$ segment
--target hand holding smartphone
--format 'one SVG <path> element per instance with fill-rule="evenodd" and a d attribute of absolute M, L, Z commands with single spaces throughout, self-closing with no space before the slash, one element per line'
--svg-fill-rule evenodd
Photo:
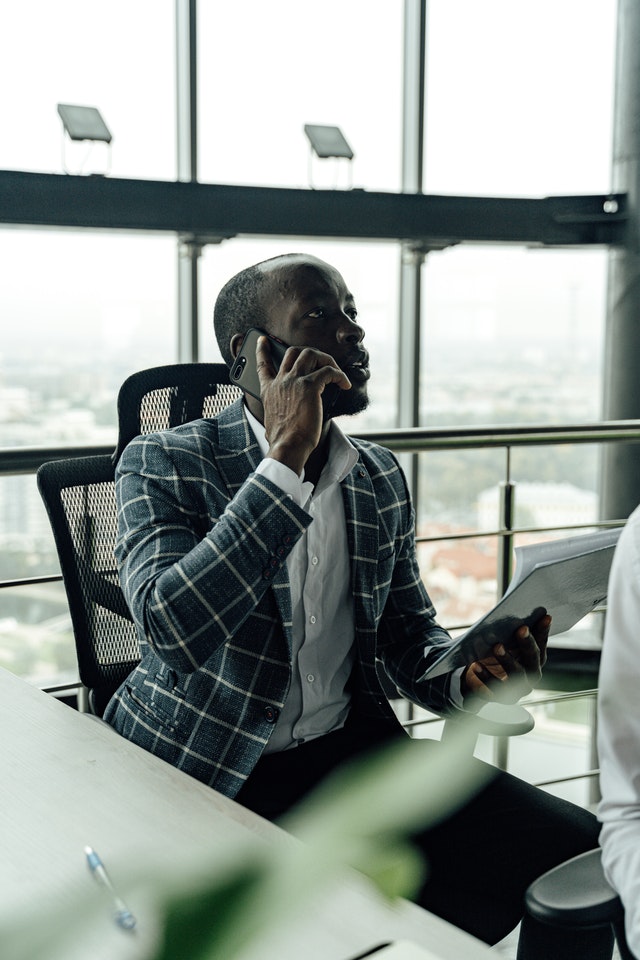
<path fill-rule="evenodd" d="M 256 399 L 261 400 L 260 382 L 258 375 L 256 359 L 256 350 L 258 338 L 262 336 L 267 337 L 270 347 L 272 361 L 277 372 L 288 347 L 284 342 L 260 329 L 252 327 L 246 333 L 240 350 L 230 370 L 230 376 L 231 382 L 236 384 L 244 391 Z M 322 402 L 325 418 L 327 417 L 337 398 L 340 388 L 334 383 L 328 383 L 324 389 L 322 395 Z"/>

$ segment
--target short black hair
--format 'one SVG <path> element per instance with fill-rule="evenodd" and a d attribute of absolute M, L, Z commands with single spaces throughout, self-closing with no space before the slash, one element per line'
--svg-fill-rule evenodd
<path fill-rule="evenodd" d="M 244 334 L 252 326 L 263 327 L 266 320 L 266 315 L 262 296 L 266 278 L 260 263 L 244 269 L 225 283 L 216 300 L 214 308 L 214 331 L 221 354 L 226 364 L 231 368 L 234 360 L 230 347 L 230 341 L 235 334 Z"/>
<path fill-rule="evenodd" d="M 237 334 L 244 335 L 250 327 L 259 327 L 268 331 L 267 305 L 265 299 L 266 288 L 272 282 L 272 276 L 269 270 L 263 269 L 268 265 L 275 265 L 277 260 L 283 263 L 317 261 L 316 257 L 301 253 L 288 253 L 269 258 L 242 270 L 225 283 L 216 299 L 213 316 L 215 334 L 222 357 L 230 369 L 234 361 L 230 347 L 231 338 Z"/>

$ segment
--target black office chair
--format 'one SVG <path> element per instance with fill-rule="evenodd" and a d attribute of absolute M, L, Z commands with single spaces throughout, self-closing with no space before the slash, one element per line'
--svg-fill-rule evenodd
<path fill-rule="evenodd" d="M 228 367 L 222 363 L 188 363 L 154 367 L 134 373 L 124 381 L 120 389 L 117 402 L 118 418 L 118 442 L 113 457 L 116 464 L 125 447 L 134 437 L 186 423 L 202 417 L 211 418 L 238 398 L 242 392 L 237 386 L 230 383 Z"/>
<path fill-rule="evenodd" d="M 114 555 L 116 534 L 115 465 L 127 443 L 135 436 L 178 425 L 200 417 L 212 417 L 239 396 L 240 389 L 230 384 L 226 365 L 194 363 L 157 367 L 134 374 L 123 383 L 118 398 L 119 431 L 117 447 L 113 455 L 61 460 L 43 464 L 37 474 L 38 487 L 48 512 L 58 553 L 70 610 L 81 682 L 88 690 L 89 710 L 98 716 L 102 715 L 111 696 L 140 660 L 137 634 L 119 584 Z"/>
<path fill-rule="evenodd" d="M 620 899 L 605 878 L 601 860 L 601 850 L 597 848 L 573 858 L 547 872 L 531 884 L 526 893 L 526 908 L 529 915 L 544 923 L 573 930 L 584 930 L 612 926 L 621 960 L 636 960 L 627 945 L 624 928 L 624 911 Z"/>

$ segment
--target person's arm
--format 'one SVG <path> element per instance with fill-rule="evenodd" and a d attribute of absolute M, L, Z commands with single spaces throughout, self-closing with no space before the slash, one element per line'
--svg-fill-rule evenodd
<path fill-rule="evenodd" d="M 122 587 L 138 629 L 169 667 L 187 673 L 202 666 L 219 645 L 229 641 L 259 604 L 312 518 L 267 476 L 254 472 L 228 503 L 228 491 L 210 458 L 210 451 L 181 450 L 176 435 L 170 433 L 138 439 L 128 446 L 119 463 L 116 481 L 118 508 L 118 538 L 116 551 Z M 322 389 L 332 381 L 347 390 L 351 383 L 329 355 L 310 349 L 290 348 L 276 374 L 263 336 L 259 338 L 257 350 L 258 371 L 263 393 L 264 420 L 269 444 L 269 457 L 299 475 L 322 430 Z M 217 514 L 208 516 L 213 503 Z M 185 472 L 192 474 L 186 483 Z"/>
<path fill-rule="evenodd" d="M 608 879 L 619 893 L 624 904 L 627 939 L 632 952 L 640 957 L 640 700 L 638 692 L 640 687 L 640 513 L 637 509 L 621 535 L 612 565 L 607 604 L 606 622 L 599 678 L 598 703 L 598 744 L 602 800 L 597 811 L 603 826 L 600 839 L 603 850 L 603 863 Z"/>
<path fill-rule="evenodd" d="M 207 456 L 195 457 L 192 450 L 174 449 L 167 434 L 135 440 L 124 452 L 117 470 L 118 534 L 116 553 L 122 586 L 136 624 L 156 653 L 173 669 L 189 673 L 203 664 L 219 645 L 228 641 L 262 600 L 294 546 L 310 522 L 310 516 L 269 479 L 252 473 L 230 501 L 225 483 Z M 189 483 L 182 477 L 190 473 Z"/>
<path fill-rule="evenodd" d="M 545 657 L 551 618 L 545 615 L 531 631 L 524 626 L 515 632 L 512 641 L 504 647 L 496 645 L 491 656 L 471 664 L 463 671 L 457 670 L 429 680 L 422 679 L 426 670 L 452 642 L 450 634 L 437 624 L 435 611 L 420 576 L 415 547 L 414 518 L 408 491 L 405 491 L 404 537 L 398 550 L 378 639 L 378 652 L 386 671 L 403 696 L 441 714 L 468 707 L 475 711 L 482 700 L 499 699 L 506 702 L 514 702 L 531 689 L 540 676 Z"/>

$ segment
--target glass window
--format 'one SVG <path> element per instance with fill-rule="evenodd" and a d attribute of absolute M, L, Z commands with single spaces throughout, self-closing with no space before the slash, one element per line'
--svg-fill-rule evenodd
<path fill-rule="evenodd" d="M 552 194 L 604 193 L 609 190 L 615 46 L 616 0 L 600 0 L 586 5 L 582 0 L 538 0 L 534 4 L 505 0 L 430 0 L 428 22 L 425 190 L 431 193 L 540 196 Z"/>
<path fill-rule="evenodd" d="M 0 259 L 4 266 L 0 310 L 4 319 L 0 374 L 0 446 L 14 446 L 114 442 L 115 436 L 117 391 L 122 381 L 134 370 L 160 363 L 176 362 L 176 264 L 175 237 L 166 237 L 44 230 L 0 230 Z"/>
<path fill-rule="evenodd" d="M 3 264 L 3 285 L 0 304 L 3 321 L 2 351 L 0 355 L 0 447 L 97 444 L 114 445 L 116 434 L 116 396 L 123 379 L 138 368 L 176 361 L 176 238 L 69 231 L 0 230 L 0 259 Z M 60 583 L 0 587 L 0 664 L 42 684 L 75 679 L 75 655 L 64 590 Z M 47 516 L 37 489 L 35 475 L 0 477 L 0 581 L 58 574 L 59 566 Z"/>
<path fill-rule="evenodd" d="M 603 335 L 605 314 L 607 253 L 603 250 L 530 250 L 512 247 L 468 245 L 428 255 L 423 275 L 423 364 L 421 374 L 421 424 L 427 426 L 490 424 L 557 423 L 560 414 L 563 423 L 595 421 L 601 416 Z"/>
<path fill-rule="evenodd" d="M 77 676 L 75 651 L 65 592 L 62 583 L 33 582 L 18 586 L 0 586 L 0 666 L 37 683 L 46 684 L 74 681 Z M 59 575 L 60 568 L 48 518 L 33 476 L 0 476 L 0 582 Z"/>
<path fill-rule="evenodd" d="M 225 4 L 199 3 L 198 12 L 199 108 L 200 112 L 199 179 L 225 183 L 299 187 L 352 186 L 394 191 L 400 188 L 403 5 L 399 3 L 371 5 L 367 0 L 326 0 L 321 5 L 302 3 L 297 0 L 240 0 Z M 339 125 L 355 154 L 350 172 L 347 160 L 312 160 L 303 124 Z"/>
<path fill-rule="evenodd" d="M 378 243 L 363 244 L 322 242 L 303 240 L 234 240 L 206 247 L 201 261 L 201 356 L 203 360 L 219 362 L 221 358 L 215 340 L 212 323 L 213 307 L 217 294 L 226 281 L 243 268 L 268 258 L 293 251 L 304 251 L 330 263 L 340 271 L 355 298 L 371 358 L 370 408 L 344 427 L 350 432 L 357 433 L 359 429 L 375 429 L 396 426 L 397 406 L 396 386 L 397 378 L 398 301 L 399 261 L 398 247 L 394 244 Z"/>
<path fill-rule="evenodd" d="M 75 682 L 78 677 L 77 663 L 73 636 L 65 592 L 61 582 L 35 584 L 18 587 L 0 587 L 0 666 L 38 685 L 44 686 Z"/>
<path fill-rule="evenodd" d="M 173 180 L 176 175 L 175 71 L 175 17 L 173 0 L 112 0 L 107 4 L 88 3 L 83 0 L 56 0 L 55 4 L 24 0 L 19 3 L 3 4 L 0 16 L 0 85 L 3 91 L 3 138 L 0 153 L 0 168 L 57 173 L 111 173 L 118 176 Z M 57 112 L 57 103 L 97 107 L 113 137 L 110 151 L 103 143 L 73 142 L 63 135 L 63 127 Z"/>

